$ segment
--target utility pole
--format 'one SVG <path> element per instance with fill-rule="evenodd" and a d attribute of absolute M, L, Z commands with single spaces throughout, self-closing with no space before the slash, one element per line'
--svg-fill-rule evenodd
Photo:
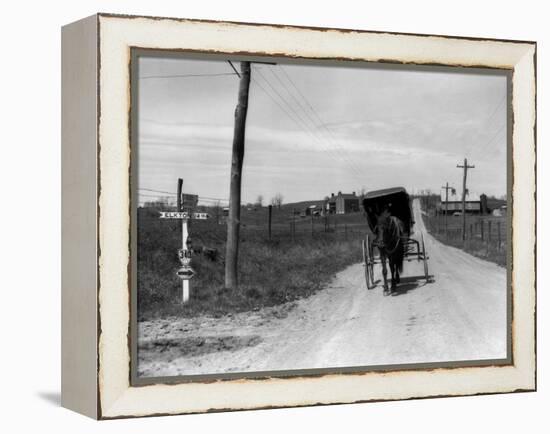
<path fill-rule="evenodd" d="M 463 221 L 462 240 L 465 241 L 466 237 L 466 211 L 465 207 L 466 195 L 466 189 L 467 173 L 468 169 L 472 169 L 476 167 L 473 165 L 469 165 L 466 157 L 463 165 L 457 165 L 457 168 L 463 168 L 463 181 L 462 204 L 462 217 Z"/>
<path fill-rule="evenodd" d="M 452 191 L 452 187 L 450 187 L 447 181 L 446 186 L 442 187 L 446 191 L 445 198 L 445 217 L 444 221 L 445 227 L 445 236 L 447 240 L 448 238 L 448 223 L 447 219 L 448 211 L 448 193 L 450 188 Z"/>
<path fill-rule="evenodd" d="M 236 289 L 238 285 L 238 255 L 240 220 L 242 167 L 244 158 L 245 148 L 245 130 L 250 82 L 251 71 L 250 62 L 244 60 L 240 65 L 241 73 L 238 74 L 240 78 L 238 96 L 238 102 L 235 111 L 235 117 L 230 180 L 230 187 L 229 210 L 227 229 L 226 257 L 225 270 L 225 287 L 228 289 Z"/>

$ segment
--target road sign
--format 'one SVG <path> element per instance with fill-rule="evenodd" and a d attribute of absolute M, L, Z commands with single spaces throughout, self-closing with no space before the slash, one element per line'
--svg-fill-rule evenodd
<path fill-rule="evenodd" d="M 182 266 L 176 273 L 178 277 L 179 277 L 183 280 L 189 280 L 194 276 L 195 272 L 190 266 Z"/>
<path fill-rule="evenodd" d="M 183 266 L 189 266 L 191 261 L 191 251 L 187 249 L 179 249 L 178 252 L 178 257 L 180 261 Z"/>
<path fill-rule="evenodd" d="M 169 219 L 188 219 L 189 217 L 189 213 L 187 212 L 161 212 L 160 218 Z"/>
<path fill-rule="evenodd" d="M 160 211 L 160 218 L 167 219 L 191 219 L 189 218 L 196 219 L 205 220 L 211 217 L 209 214 L 204 212 L 196 212 L 191 214 L 185 211 L 170 211 L 172 212 Z"/>

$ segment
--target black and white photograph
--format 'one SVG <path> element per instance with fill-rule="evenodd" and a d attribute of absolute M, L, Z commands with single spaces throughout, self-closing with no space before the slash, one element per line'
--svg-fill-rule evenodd
<path fill-rule="evenodd" d="M 359 371 L 394 368 L 479 366 L 511 363 L 511 297 L 508 272 L 510 248 L 509 201 L 510 74 L 502 70 L 341 62 L 319 62 L 272 58 L 245 58 L 167 53 L 141 50 L 132 57 L 132 200 L 134 336 L 133 373 L 135 380 L 205 376 L 280 374 Z"/>

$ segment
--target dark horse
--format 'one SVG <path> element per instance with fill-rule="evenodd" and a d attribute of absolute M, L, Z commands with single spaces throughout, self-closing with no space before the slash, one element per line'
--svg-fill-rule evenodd
<path fill-rule="evenodd" d="M 392 216 L 387 209 L 378 216 L 375 231 L 375 236 L 374 245 L 378 247 L 380 253 L 380 257 L 384 281 L 384 294 L 393 293 L 400 280 L 400 274 L 403 268 L 404 254 L 404 246 L 403 242 L 404 230 L 403 222 L 399 218 Z M 391 276 L 391 290 L 388 289 L 386 259 L 388 259 Z"/>

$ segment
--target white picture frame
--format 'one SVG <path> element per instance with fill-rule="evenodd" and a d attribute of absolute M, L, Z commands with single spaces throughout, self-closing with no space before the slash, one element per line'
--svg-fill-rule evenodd
<path fill-rule="evenodd" d="M 536 43 L 527 41 L 512 41 L 252 24 L 99 14 L 63 27 L 62 50 L 63 239 L 62 244 L 62 406 L 97 419 L 326 404 L 529 391 L 536 390 L 536 345 L 535 334 L 536 300 L 535 258 L 536 236 L 536 66 Z M 512 205 L 511 289 L 512 293 L 512 361 L 509 365 L 455 367 L 355 372 L 279 378 L 207 380 L 165 384 L 132 385 L 130 371 L 131 278 L 130 219 L 131 190 L 130 73 L 132 48 L 201 53 L 315 59 L 321 61 L 347 60 L 368 62 L 505 69 L 512 72 Z"/>

